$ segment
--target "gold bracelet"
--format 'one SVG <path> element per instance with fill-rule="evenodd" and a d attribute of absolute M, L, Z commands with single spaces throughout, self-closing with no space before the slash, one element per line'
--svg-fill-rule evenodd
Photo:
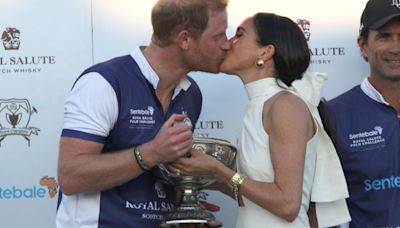
<path fill-rule="evenodd" d="M 240 186 L 246 177 L 245 175 L 242 175 L 238 173 L 235 173 L 232 177 L 230 181 L 230 184 L 233 190 L 234 196 L 237 201 L 238 203 L 239 201 L 239 190 Z"/>
<path fill-rule="evenodd" d="M 147 171 L 151 169 L 150 167 L 146 165 L 141 155 L 140 150 L 140 145 L 139 145 L 135 147 L 134 148 L 133 150 L 135 158 L 140 167 L 145 171 Z"/>

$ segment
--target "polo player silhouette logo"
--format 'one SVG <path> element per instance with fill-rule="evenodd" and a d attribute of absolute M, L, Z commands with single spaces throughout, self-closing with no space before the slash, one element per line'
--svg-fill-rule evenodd
<path fill-rule="evenodd" d="M 12 99 L 0 99 L 0 147 L 2 141 L 8 136 L 13 135 L 17 135 L 21 136 L 28 141 L 28 146 L 30 146 L 30 138 L 31 134 L 38 135 L 39 128 L 29 126 L 30 120 L 33 113 L 37 113 L 36 107 L 32 107 L 27 99 Z"/>
<path fill-rule="evenodd" d="M 1 37 L 5 50 L 18 50 L 21 42 L 20 41 L 20 30 L 11 27 L 7 27 L 3 32 Z"/>

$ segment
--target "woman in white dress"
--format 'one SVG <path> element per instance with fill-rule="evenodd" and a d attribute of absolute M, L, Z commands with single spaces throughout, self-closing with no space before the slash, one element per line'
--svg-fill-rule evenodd
<path fill-rule="evenodd" d="M 238 142 L 237 169 L 231 170 L 215 159 L 193 149 L 191 158 L 182 158 L 173 164 L 171 169 L 175 169 L 182 174 L 210 173 L 218 179 L 219 189 L 237 199 L 239 204 L 236 227 L 304 227 L 331 226 L 350 221 L 345 199 L 348 195 L 347 188 L 340 164 L 332 144 L 323 128 L 317 109 L 320 98 L 320 90 L 322 83 L 326 77 L 322 75 L 310 76 L 303 76 L 310 63 L 310 55 L 306 39 L 297 24 L 288 18 L 269 13 L 258 13 L 244 20 L 237 29 L 236 34 L 231 40 L 232 48 L 220 68 L 222 72 L 236 75 L 242 80 L 249 98 L 249 102 Z M 315 210 L 310 210 L 310 202 L 315 202 L 316 216 L 308 216 L 308 211 L 315 215 Z"/>

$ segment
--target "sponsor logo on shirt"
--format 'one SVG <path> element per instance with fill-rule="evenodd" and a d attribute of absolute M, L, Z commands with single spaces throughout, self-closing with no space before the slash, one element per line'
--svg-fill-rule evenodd
<path fill-rule="evenodd" d="M 155 110 L 153 107 L 149 106 L 148 105 L 147 109 L 130 109 L 130 113 L 131 117 L 129 121 L 130 121 L 130 128 L 139 129 L 150 129 L 155 123 L 154 117 L 153 115 Z"/>
<path fill-rule="evenodd" d="M 152 116 L 154 112 L 154 108 L 150 106 L 148 106 L 146 110 L 142 110 L 138 109 L 137 110 L 131 109 L 130 111 L 132 116 L 133 115 L 141 115 L 150 116 L 148 115 Z"/>
<path fill-rule="evenodd" d="M 169 202 L 158 201 L 138 202 L 134 202 L 126 201 L 125 204 L 125 208 L 130 209 L 140 210 L 143 211 L 142 215 L 142 219 L 157 220 L 161 220 L 165 219 L 163 214 L 171 212 L 174 208 L 174 204 Z M 166 193 L 162 182 L 160 181 L 156 181 L 154 186 L 157 193 L 158 198 L 161 199 L 166 199 Z"/>
<path fill-rule="evenodd" d="M 381 144 L 385 142 L 385 140 L 382 135 L 383 133 L 383 128 L 380 126 L 376 126 L 372 129 L 367 131 L 355 133 L 356 134 L 349 134 L 349 139 L 351 140 L 350 145 L 351 148 L 361 147 Z"/>
<path fill-rule="evenodd" d="M 366 179 L 364 182 L 365 188 L 364 186 L 365 191 L 372 191 L 389 190 L 393 188 L 400 188 L 400 177 L 398 176 L 393 176 L 389 177 L 380 179 L 375 179 L 369 180 L 371 179 Z"/>
<path fill-rule="evenodd" d="M 129 209 L 133 209 L 145 211 L 147 212 L 143 213 L 142 214 L 142 219 L 159 220 L 165 219 L 163 214 L 171 212 L 174 208 L 174 204 L 173 203 L 165 202 L 152 201 L 135 203 L 128 201 L 126 201 L 125 208 Z M 160 212 L 164 212 L 162 213 L 160 215 Z"/>
<path fill-rule="evenodd" d="M 125 206 L 126 208 L 151 211 L 156 211 L 171 212 L 174 207 L 174 205 L 173 203 L 163 202 L 153 201 L 145 202 L 135 203 L 128 201 L 126 201 L 126 205 Z"/>

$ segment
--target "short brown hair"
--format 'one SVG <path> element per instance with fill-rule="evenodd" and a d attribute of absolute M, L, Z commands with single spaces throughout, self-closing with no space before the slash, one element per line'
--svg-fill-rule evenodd
<path fill-rule="evenodd" d="M 151 19 L 153 27 L 153 42 L 160 46 L 168 46 L 172 41 L 172 37 L 180 31 L 185 29 L 189 31 L 192 36 L 199 37 L 207 26 L 209 15 L 209 11 L 225 10 L 229 0 L 158 0 L 152 10 Z"/>

